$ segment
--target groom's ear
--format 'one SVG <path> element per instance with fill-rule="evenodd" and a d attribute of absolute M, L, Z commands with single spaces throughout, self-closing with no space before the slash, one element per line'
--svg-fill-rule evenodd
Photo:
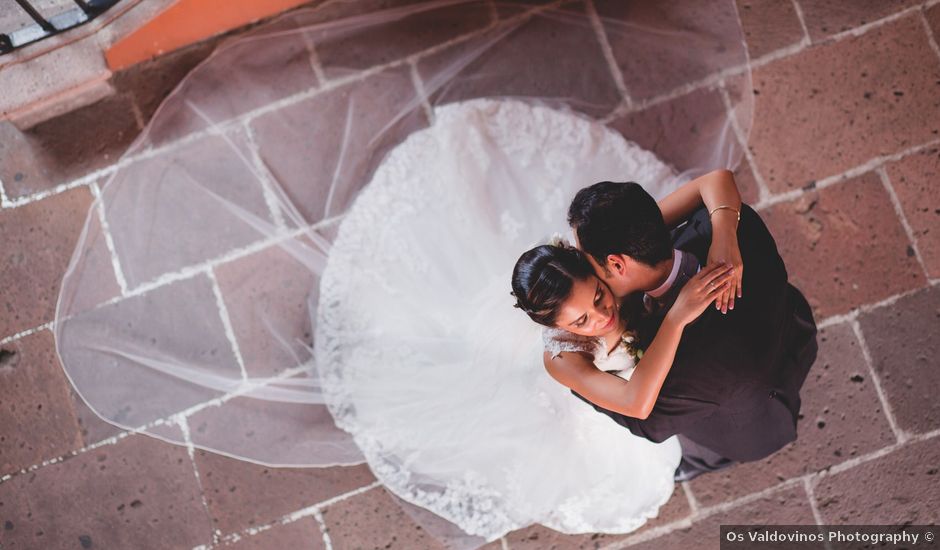
<path fill-rule="evenodd" d="M 616 254 L 611 254 L 607 256 L 605 268 L 614 274 L 622 276 L 625 274 L 626 267 L 626 263 L 622 255 Z"/>

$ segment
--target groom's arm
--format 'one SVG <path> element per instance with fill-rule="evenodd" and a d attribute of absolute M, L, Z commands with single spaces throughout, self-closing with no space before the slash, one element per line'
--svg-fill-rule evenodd
<path fill-rule="evenodd" d="M 743 296 L 736 300 L 734 310 L 725 315 L 711 308 L 687 328 L 676 356 L 676 364 L 695 368 L 702 363 L 703 359 L 740 368 L 762 368 L 767 359 L 767 351 L 783 332 L 790 319 L 786 305 L 787 287 L 787 273 L 772 236 L 758 214 L 746 205 L 742 205 L 741 218 L 737 234 L 744 266 Z M 693 252 L 701 259 L 705 257 L 711 242 L 711 227 L 707 212 L 700 211 L 693 216 L 688 227 L 677 236 L 676 246 Z"/>
<path fill-rule="evenodd" d="M 658 202 L 661 211 L 667 227 L 674 228 L 689 217 L 693 212 L 704 204 L 706 209 L 710 211 L 720 206 L 728 206 L 739 210 L 741 203 L 741 198 L 732 172 L 724 169 L 718 169 L 687 182 Z"/>
<path fill-rule="evenodd" d="M 770 295 L 783 290 L 787 282 L 787 273 L 773 238 L 760 216 L 747 204 L 741 204 L 741 221 L 737 224 L 736 235 L 744 266 L 743 295 L 736 303 L 736 309 L 748 301 L 749 296 L 755 296 L 754 302 L 759 302 Z M 692 252 L 702 263 L 706 261 L 715 231 L 723 231 L 726 219 L 716 220 L 716 226 L 713 226 L 707 210 L 702 208 L 693 213 L 686 224 L 673 232 L 674 246 L 682 250 Z"/>

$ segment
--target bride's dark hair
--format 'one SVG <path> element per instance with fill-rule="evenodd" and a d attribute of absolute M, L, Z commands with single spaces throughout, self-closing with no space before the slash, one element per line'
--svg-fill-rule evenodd
<path fill-rule="evenodd" d="M 560 307 L 570 295 L 575 281 L 582 281 L 593 275 L 594 271 L 585 254 L 576 248 L 563 244 L 559 246 L 541 245 L 523 253 L 517 261 L 512 274 L 512 294 L 517 300 L 515 306 L 525 311 L 532 320 L 545 326 L 554 327 Z M 620 315 L 626 322 L 626 329 L 633 332 L 639 346 L 645 349 L 652 340 L 658 328 L 658 323 L 652 323 L 644 305 L 641 291 L 622 298 L 620 306 Z"/>
<path fill-rule="evenodd" d="M 584 254 L 576 248 L 568 246 L 541 245 L 523 253 L 517 261 L 512 274 L 512 293 L 517 299 L 516 307 L 523 309 L 534 322 L 550 327 L 554 326 L 561 306 L 570 295 L 575 281 L 582 281 L 593 275 L 594 271 Z"/>

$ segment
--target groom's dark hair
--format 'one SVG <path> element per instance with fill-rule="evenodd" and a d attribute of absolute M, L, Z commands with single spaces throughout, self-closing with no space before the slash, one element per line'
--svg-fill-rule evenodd
<path fill-rule="evenodd" d="M 636 182 L 617 182 L 603 181 L 582 189 L 577 193 L 568 210 L 568 223 L 576 232 L 582 250 L 593 257 L 601 266 L 605 266 L 607 256 L 611 254 L 624 254 L 639 262 L 652 266 L 672 257 L 672 244 L 670 235 L 657 202 Z"/>

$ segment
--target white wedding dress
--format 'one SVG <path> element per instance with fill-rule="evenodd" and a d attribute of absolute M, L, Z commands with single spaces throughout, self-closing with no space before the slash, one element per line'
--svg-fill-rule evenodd
<path fill-rule="evenodd" d="M 656 157 L 601 125 L 576 115 L 518 101 L 480 99 L 436 108 L 434 125 L 413 135 L 390 153 L 342 222 L 321 282 L 317 316 L 316 357 L 331 412 L 339 426 L 352 434 L 376 476 L 394 493 L 457 524 L 464 531 L 490 540 L 535 522 L 565 533 L 626 533 L 639 527 L 669 499 L 681 451 L 675 437 L 658 445 L 638 437 L 581 401 L 549 376 L 542 365 L 542 329 L 516 308 L 510 293 L 510 274 L 517 256 L 564 226 L 566 207 L 578 188 L 605 179 L 642 181 L 656 197 L 665 194 L 674 173 Z M 600 369 L 620 371 L 628 379 L 634 360 L 620 349 L 597 363 Z"/>

